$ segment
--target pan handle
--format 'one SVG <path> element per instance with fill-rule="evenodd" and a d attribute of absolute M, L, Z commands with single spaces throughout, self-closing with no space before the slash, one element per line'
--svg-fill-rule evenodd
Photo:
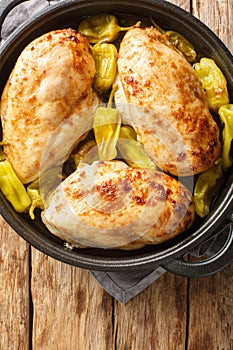
<path fill-rule="evenodd" d="M 1 30 L 3 22 L 7 15 L 12 9 L 18 5 L 23 2 L 27 1 L 29 0 L 1 0 L 0 3 L 0 30 Z"/>
<path fill-rule="evenodd" d="M 224 244 L 220 250 L 215 254 L 209 258 L 205 260 L 196 262 L 186 262 L 184 259 L 184 255 L 167 263 L 163 265 L 166 270 L 175 274 L 191 278 L 196 277 L 203 277 L 211 275 L 221 270 L 233 261 L 233 222 L 229 223 L 225 225 L 225 227 L 220 231 L 220 235 L 227 234 L 227 238 Z"/>

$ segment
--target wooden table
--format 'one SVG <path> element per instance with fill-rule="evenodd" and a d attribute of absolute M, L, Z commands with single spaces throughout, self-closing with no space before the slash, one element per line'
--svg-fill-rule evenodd
<path fill-rule="evenodd" d="M 12 230 L 1 217 L 0 222 L 0 324 L 0 350 L 22 350 L 26 349 L 41 350 L 139 350 L 185 350 L 233 350 L 233 265 L 211 277 L 191 280 L 167 273 L 126 305 L 122 305 L 105 292 L 88 271 L 72 267 L 48 257 L 31 247 Z M 210 27 L 225 43 L 233 53 L 233 0 L 173 0 L 172 2 L 193 13 Z"/>

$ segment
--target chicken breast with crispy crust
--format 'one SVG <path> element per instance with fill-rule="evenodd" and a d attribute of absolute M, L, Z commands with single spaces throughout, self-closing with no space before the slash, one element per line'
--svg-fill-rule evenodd
<path fill-rule="evenodd" d="M 174 175 L 185 176 L 200 173 L 211 167 L 218 156 L 220 151 L 219 130 L 209 111 L 205 94 L 194 70 L 181 53 L 168 41 L 167 37 L 153 28 L 133 28 L 127 32 L 122 41 L 120 46 L 118 62 L 119 80 L 119 88 L 115 96 L 116 105 L 122 110 L 121 104 L 128 103 L 142 107 L 138 110 L 133 109 L 129 115 L 125 117 L 124 122 L 129 123 L 135 128 L 141 143 L 157 165 L 164 170 Z M 155 113 L 148 113 L 143 107 L 153 110 Z"/>
<path fill-rule="evenodd" d="M 107 162 L 97 161 L 90 165 L 81 163 L 77 170 L 61 183 L 52 194 L 46 207 L 42 214 L 43 222 L 52 233 L 75 246 L 83 245 L 102 248 L 112 248 L 135 249 L 150 244 L 157 244 L 167 240 L 188 229 L 194 221 L 194 205 L 191 193 L 177 180 L 163 173 L 152 170 L 131 168 L 121 161 L 113 161 Z"/>
<path fill-rule="evenodd" d="M 3 150 L 23 183 L 28 183 L 38 177 L 41 156 L 47 143 L 61 123 L 71 117 L 78 114 L 80 110 L 87 109 L 92 105 L 94 96 L 91 86 L 95 72 L 95 64 L 88 41 L 82 36 L 72 29 L 65 29 L 50 32 L 36 39 L 25 48 L 18 59 L 3 92 L 1 102 L 1 116 L 3 128 L 3 140 L 6 145 Z M 75 120 L 83 127 L 86 115 L 84 114 Z M 67 134 L 63 143 L 66 144 Z"/>

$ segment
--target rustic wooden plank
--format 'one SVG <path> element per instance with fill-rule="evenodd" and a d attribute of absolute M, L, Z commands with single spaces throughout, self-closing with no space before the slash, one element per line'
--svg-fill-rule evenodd
<path fill-rule="evenodd" d="M 20 349 L 25 350 L 29 350 L 30 321 L 29 300 L 29 247 L 8 225 L 0 215 L 0 239 L 1 243 L 0 248 L 0 331 L 0 348 L 10 350 Z"/>
<path fill-rule="evenodd" d="M 173 4 L 178 6 L 187 11 L 190 12 L 191 8 L 191 1 L 189 0 L 171 0 L 167 2 L 173 3 Z"/>
<path fill-rule="evenodd" d="M 233 0 L 216 0 L 212 1 L 200 0 L 193 0 L 192 10 L 194 15 L 202 21 L 211 29 L 216 33 L 229 49 L 233 52 L 233 39 L 232 41 L 233 33 Z"/>
<path fill-rule="evenodd" d="M 186 336 L 187 300 L 187 279 L 166 273 L 142 293 L 125 305 L 115 302 L 115 319 L 114 332 L 116 347 L 115 349 L 125 349 L 143 350 L 141 349 L 153 350 L 157 349 L 162 350 L 166 350 L 170 349 L 181 350 L 185 349 Z"/>
<path fill-rule="evenodd" d="M 37 350 L 68 350 L 72 349 L 87 350 L 85 349 L 96 350 L 113 349 L 112 338 L 112 299 L 98 284 L 93 278 L 88 271 L 66 265 L 51 258 L 33 249 L 32 252 L 32 279 L 31 283 L 34 314 L 33 321 L 33 348 Z"/>
<path fill-rule="evenodd" d="M 190 303 L 190 314 L 189 331 L 188 350 L 195 350 L 218 349 L 233 350 L 233 263 L 232 265 L 220 272 L 210 277 L 192 280 L 190 283 L 190 293 L 189 297 Z"/>

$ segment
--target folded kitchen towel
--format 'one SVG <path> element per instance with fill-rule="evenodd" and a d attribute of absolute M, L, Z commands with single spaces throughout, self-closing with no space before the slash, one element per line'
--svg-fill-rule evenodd
<path fill-rule="evenodd" d="M 100 272 L 92 271 L 93 276 L 95 277 L 98 282 L 102 285 L 104 289 L 116 299 L 122 303 L 126 303 L 141 292 L 150 285 L 154 282 L 162 275 L 167 271 L 161 267 L 157 267 L 157 268 L 140 271 L 132 272 Z M 232 230 L 232 224 L 225 227 L 218 233 L 202 243 L 188 253 L 186 254 L 191 257 L 195 257 L 199 258 L 204 257 L 211 257 L 218 253 L 223 246 L 224 246 L 228 236 Z"/>
<path fill-rule="evenodd" d="M 167 271 L 161 267 L 151 269 L 147 269 L 142 271 L 120 272 L 111 272 L 91 271 L 92 274 L 98 282 L 102 285 L 105 290 L 117 300 L 124 304 L 125 304 L 133 298 L 144 290 Z"/>
<path fill-rule="evenodd" d="M 122 303 L 126 303 L 141 292 L 151 284 L 157 280 L 160 276 L 166 272 L 165 268 L 159 267 L 156 268 L 134 272 L 108 272 L 90 271 L 94 277 L 110 295 Z M 8 15 L 3 24 L 1 35 L 2 40 L 0 45 L 8 38 L 11 33 L 27 20 L 36 12 L 41 9 L 54 3 L 58 2 L 58 0 L 49 1 L 41 0 L 30 0 L 15 7 Z M 202 244 L 190 253 L 191 255 L 200 256 L 207 254 L 210 256 L 216 253 L 224 243 L 226 239 L 227 232 L 223 234 L 221 233 Z"/>

